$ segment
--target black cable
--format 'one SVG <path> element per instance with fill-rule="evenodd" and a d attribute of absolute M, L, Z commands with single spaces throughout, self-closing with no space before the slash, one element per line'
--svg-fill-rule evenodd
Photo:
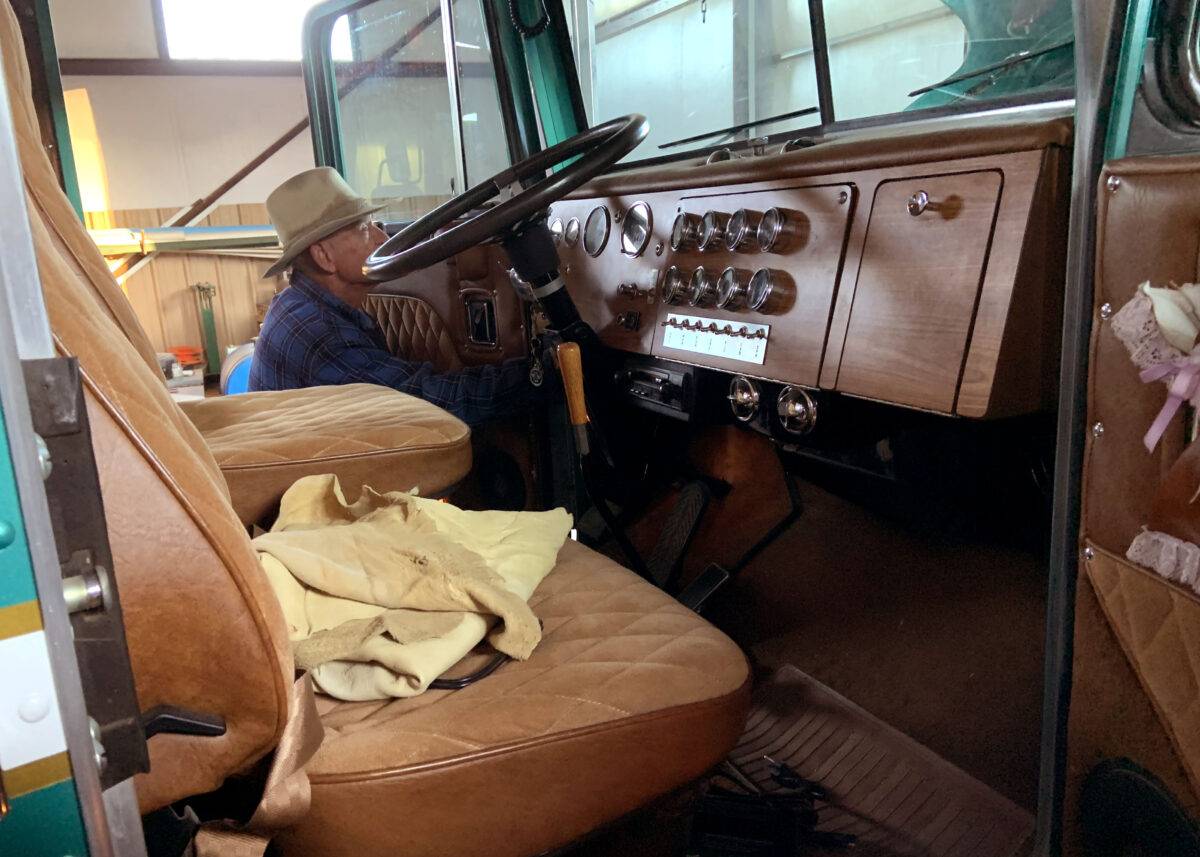
<path fill-rule="evenodd" d="M 532 39 L 543 33 L 549 25 L 550 21 L 544 0 L 538 0 L 542 10 L 540 18 L 532 25 L 525 24 L 517 7 L 518 0 L 508 0 L 507 4 L 511 20 L 515 29 L 526 39 Z"/>
<path fill-rule="evenodd" d="M 427 688 L 438 690 L 459 690 L 491 674 L 509 659 L 507 655 L 497 652 L 484 666 L 474 672 L 459 678 L 439 678 L 430 682 Z"/>

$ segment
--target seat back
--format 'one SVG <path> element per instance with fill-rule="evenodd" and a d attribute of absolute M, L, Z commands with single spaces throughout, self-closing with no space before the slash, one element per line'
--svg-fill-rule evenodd
<path fill-rule="evenodd" d="M 224 717 L 228 732 L 219 738 L 160 735 L 150 740 L 151 773 L 138 777 L 137 790 L 143 812 L 216 787 L 231 773 L 246 769 L 275 746 L 285 721 L 293 668 L 283 617 L 246 534 L 231 507 L 223 477 L 201 437 L 167 393 L 148 339 L 61 189 L 41 143 L 17 19 L 8 3 L 0 3 L 0 48 L 25 182 L 31 230 L 55 343 L 60 354 L 79 358 L 97 465 L 140 708 L 168 704 Z"/>

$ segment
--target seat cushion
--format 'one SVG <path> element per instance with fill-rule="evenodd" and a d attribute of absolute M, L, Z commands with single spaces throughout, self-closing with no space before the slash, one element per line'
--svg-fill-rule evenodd
<path fill-rule="evenodd" d="M 380 491 L 419 489 L 423 496 L 438 496 L 469 473 L 472 459 L 469 427 L 453 415 L 422 399 L 368 383 L 261 392 L 186 402 L 182 406 L 205 440 L 227 481 L 234 509 L 245 524 L 261 521 L 296 480 L 306 475 L 336 473 L 349 499 L 354 500 L 365 483 Z"/>
<path fill-rule="evenodd" d="M 748 706 L 749 669 L 741 650 L 716 628 L 628 570 L 569 540 L 555 568 L 529 599 L 546 632 L 529 661 L 507 663 L 494 674 L 460 691 L 432 691 L 413 699 L 349 703 L 320 698 L 326 737 L 309 768 L 313 798 L 306 821 L 277 838 L 284 854 L 362 857 L 445 855 L 532 855 L 567 843 L 702 775 L 730 751 L 741 731 Z"/>

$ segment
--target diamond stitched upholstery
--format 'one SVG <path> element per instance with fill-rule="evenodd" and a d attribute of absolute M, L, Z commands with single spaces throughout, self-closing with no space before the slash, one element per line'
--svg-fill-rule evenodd
<path fill-rule="evenodd" d="M 1194 788 L 1200 793 L 1200 597 L 1180 586 L 1112 555 L 1093 544 L 1094 555 L 1084 565 L 1105 614 L 1177 749 L 1182 763 Z"/>
<path fill-rule="evenodd" d="M 429 692 L 413 699 L 363 703 L 319 700 L 327 737 L 309 767 L 314 805 L 307 821 L 282 837 L 285 854 L 372 855 L 530 855 L 559 845 L 702 774 L 726 754 L 740 732 L 747 704 L 748 664 L 737 646 L 707 622 L 628 570 L 572 541 L 566 542 L 556 567 L 529 600 L 544 626 L 545 636 L 528 662 L 510 662 L 484 680 L 456 692 Z M 354 805 L 404 807 L 403 819 L 375 824 L 367 840 L 349 830 Z M 436 827 L 448 815 L 458 822 Z"/>
<path fill-rule="evenodd" d="M 472 459 L 469 427 L 448 412 L 419 398 L 367 383 L 212 398 L 184 403 L 183 409 L 204 437 L 228 484 L 235 509 L 244 523 L 259 522 L 298 477 L 320 473 L 336 472 L 349 498 L 357 497 L 364 483 L 382 491 L 416 488 L 429 497 L 442 493 L 469 473 Z"/>
<path fill-rule="evenodd" d="M 443 319 L 430 304 L 415 297 L 387 294 L 375 294 L 367 297 L 363 308 L 375 318 L 384 333 L 389 350 L 396 355 L 412 361 L 432 363 L 438 372 L 454 371 L 463 367 Z"/>

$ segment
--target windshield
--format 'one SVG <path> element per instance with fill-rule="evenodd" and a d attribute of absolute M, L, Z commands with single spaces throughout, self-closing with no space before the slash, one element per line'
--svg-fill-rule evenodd
<path fill-rule="evenodd" d="M 1071 0 L 814 0 L 827 46 L 824 57 L 815 45 L 808 0 L 562 0 L 570 27 L 584 101 L 592 124 L 632 112 L 646 113 L 652 128 L 630 161 L 817 126 L 935 108 L 980 109 L 999 102 L 1068 96 L 1074 84 Z M 825 110 L 820 112 L 822 80 L 827 81 Z"/>

